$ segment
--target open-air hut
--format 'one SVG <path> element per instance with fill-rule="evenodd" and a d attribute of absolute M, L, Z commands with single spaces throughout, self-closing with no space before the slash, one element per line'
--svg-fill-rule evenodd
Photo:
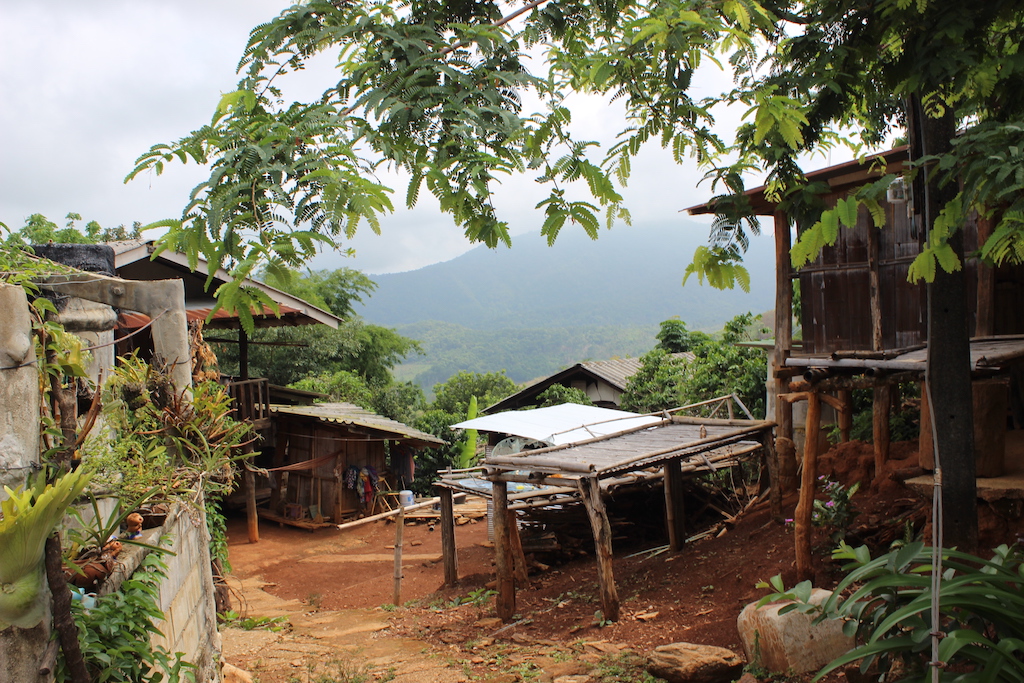
<path fill-rule="evenodd" d="M 381 511 L 395 502 L 387 495 L 409 486 L 414 475 L 413 455 L 417 450 L 445 445 L 444 441 L 399 422 L 380 416 L 349 403 L 322 403 L 313 405 L 271 406 L 271 414 L 276 432 L 271 469 L 271 495 L 269 506 L 259 510 L 260 517 L 309 529 L 359 515 Z"/>

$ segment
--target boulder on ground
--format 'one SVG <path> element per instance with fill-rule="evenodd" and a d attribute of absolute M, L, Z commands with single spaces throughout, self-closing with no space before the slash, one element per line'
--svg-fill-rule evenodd
<path fill-rule="evenodd" d="M 728 683 L 737 679 L 741 672 L 744 662 L 740 656 L 725 648 L 681 642 L 657 647 L 648 659 L 647 671 L 656 677 L 664 679 L 670 683 Z"/>
<path fill-rule="evenodd" d="M 791 602 L 785 601 L 768 604 L 758 609 L 757 603 L 748 604 L 740 614 L 737 623 L 743 649 L 748 661 L 756 663 L 774 673 L 787 674 L 798 674 L 815 671 L 852 649 L 854 645 L 853 639 L 842 633 L 843 622 L 838 620 L 828 620 L 812 625 L 815 615 L 802 613 L 795 610 L 780 615 L 780 610 Z M 812 592 L 810 603 L 821 604 L 831 596 L 831 591 L 816 589 Z"/>

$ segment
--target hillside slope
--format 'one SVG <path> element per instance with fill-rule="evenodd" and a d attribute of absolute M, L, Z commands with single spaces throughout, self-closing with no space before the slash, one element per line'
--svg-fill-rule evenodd
<path fill-rule="evenodd" d="M 577 226 L 567 226 L 554 246 L 549 248 L 539 234 L 516 236 L 512 249 L 478 247 L 453 260 L 409 272 L 372 276 L 380 287 L 358 312 L 371 322 L 392 327 L 430 321 L 448 322 L 475 329 L 563 328 L 581 326 L 650 326 L 677 315 L 692 329 L 716 329 L 739 312 L 768 310 L 773 304 L 773 252 L 766 239 L 755 241 L 746 259 L 752 282 L 750 294 L 738 290 L 720 291 L 699 284 L 694 277 L 683 288 L 680 281 L 696 247 L 706 241 L 707 227 L 680 219 L 669 224 L 621 227 L 602 232 L 600 239 L 591 241 Z"/>

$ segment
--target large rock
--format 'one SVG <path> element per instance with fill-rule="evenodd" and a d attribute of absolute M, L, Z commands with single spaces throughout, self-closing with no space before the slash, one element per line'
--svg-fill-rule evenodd
<path fill-rule="evenodd" d="M 790 602 L 783 601 L 769 604 L 758 609 L 756 602 L 747 605 L 740 614 L 737 624 L 743 648 L 748 661 L 759 665 L 775 673 L 788 674 L 798 674 L 817 670 L 854 647 L 854 639 L 842 633 L 842 622 L 838 620 L 826 620 L 819 624 L 812 624 L 814 616 L 794 610 L 780 615 L 780 610 Z M 832 596 L 830 591 L 816 589 L 812 592 L 810 603 L 820 604 Z"/>
<path fill-rule="evenodd" d="M 725 648 L 687 643 L 674 643 L 657 647 L 648 659 L 647 671 L 656 677 L 664 679 L 670 683 L 727 683 L 738 678 L 744 664 L 743 659 L 735 653 Z"/>

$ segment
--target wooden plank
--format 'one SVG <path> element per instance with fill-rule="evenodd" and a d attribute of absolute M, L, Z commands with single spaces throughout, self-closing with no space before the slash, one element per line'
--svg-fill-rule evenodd
<path fill-rule="evenodd" d="M 810 392 L 807 397 L 808 405 L 805 427 L 805 444 L 799 501 L 794 516 L 797 581 L 813 580 L 813 573 L 811 557 L 811 539 L 812 535 L 811 520 L 817 480 L 817 453 L 818 439 L 810 437 L 820 431 L 820 402 L 817 392 Z"/>
<path fill-rule="evenodd" d="M 666 513 L 666 524 L 668 532 L 670 550 L 674 552 L 682 549 L 685 544 L 686 535 L 685 526 L 685 502 L 682 493 L 683 478 L 679 460 L 670 460 L 664 464 L 664 490 Z"/>
<path fill-rule="evenodd" d="M 492 485 L 494 526 L 494 544 L 498 594 L 496 598 L 496 608 L 497 616 L 504 622 L 510 622 L 515 614 L 515 582 L 513 572 L 513 561 L 511 555 L 509 532 L 510 516 L 507 499 L 507 484 L 503 481 L 494 481 Z"/>
<path fill-rule="evenodd" d="M 620 605 L 614 578 L 612 563 L 612 532 L 602 497 L 600 483 L 597 477 L 589 477 L 579 481 L 582 498 L 590 520 L 594 537 L 603 617 L 606 621 L 618 621 Z"/>
<path fill-rule="evenodd" d="M 509 522 L 509 535 L 510 549 L 513 557 L 514 575 L 517 587 L 521 586 L 525 587 L 528 583 L 528 570 L 518 525 L 517 516 L 515 512 L 510 511 Z"/>
<path fill-rule="evenodd" d="M 458 581 L 458 569 L 455 531 L 453 491 L 450 487 L 438 487 L 441 506 L 441 540 L 444 569 L 444 585 L 450 587 L 455 585 Z"/>

